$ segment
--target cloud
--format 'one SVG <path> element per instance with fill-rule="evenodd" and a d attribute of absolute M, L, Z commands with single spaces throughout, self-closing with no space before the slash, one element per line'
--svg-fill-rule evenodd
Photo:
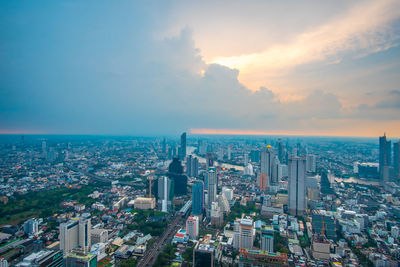
<path fill-rule="evenodd" d="M 28 132 L 105 134 L 173 134 L 190 129 L 205 128 L 280 132 L 299 131 L 303 133 L 321 131 L 332 133 L 338 129 L 369 129 L 371 123 L 360 124 L 360 119 L 364 120 L 367 114 L 375 120 L 387 121 L 388 110 L 370 106 L 353 111 L 344 110 L 338 96 L 323 89 L 303 93 L 301 98 L 284 102 L 271 88 L 263 87 L 256 91 L 251 91 L 239 81 L 240 70 L 219 64 L 207 64 L 195 44 L 192 31 L 185 27 L 175 35 L 167 38 L 156 38 L 152 33 L 158 26 L 153 24 L 156 18 L 163 22 L 162 11 L 128 7 L 114 11 L 108 5 L 100 4 L 94 10 L 82 3 L 63 7 L 61 16 L 59 7 L 54 3 L 55 7 L 45 10 L 46 14 L 55 14 L 51 24 L 40 12 L 25 11 L 14 23 L 7 22 L 9 34 L 4 37 L 13 40 L 4 43 L 0 63 L 0 123 L 2 131 L 14 132 L 19 129 Z M 29 29 L 24 28 L 34 16 Z M 30 31 L 17 36 L 12 33 Z M 86 16 L 76 17 L 75 13 L 82 13 Z M 391 112 L 390 120 L 398 113 Z M 29 18 L 24 23 L 20 19 Z"/>
<path fill-rule="evenodd" d="M 308 30 L 298 35 L 289 42 L 272 44 L 263 51 L 249 54 L 244 54 L 236 56 L 214 58 L 211 62 L 216 63 L 240 70 L 241 76 L 241 80 L 246 84 L 254 86 L 256 82 L 259 84 L 265 84 L 265 78 L 283 71 L 300 65 L 317 62 L 325 62 L 329 64 L 339 63 L 343 57 L 364 57 L 370 54 L 387 50 L 397 45 L 400 35 L 396 28 L 395 22 L 400 18 L 400 2 L 395 0 L 381 0 L 379 1 L 365 1 L 354 7 L 344 14 L 333 19 L 326 23 Z"/>

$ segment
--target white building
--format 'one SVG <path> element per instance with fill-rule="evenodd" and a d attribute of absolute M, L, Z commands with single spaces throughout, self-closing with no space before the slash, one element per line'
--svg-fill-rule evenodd
<path fill-rule="evenodd" d="M 211 203 L 216 201 L 217 191 L 217 176 L 216 169 L 214 168 L 209 168 L 207 175 L 208 177 L 208 202 L 210 207 L 211 205 Z"/>
<path fill-rule="evenodd" d="M 85 252 L 90 251 L 91 241 L 91 223 L 90 214 L 84 213 L 79 219 L 71 220 L 66 223 L 62 223 L 60 226 L 60 248 L 65 255 L 73 249 L 79 247 Z"/>
<path fill-rule="evenodd" d="M 186 231 L 189 236 L 190 239 L 197 239 L 199 234 L 199 217 L 197 216 L 189 216 L 186 222 Z"/>

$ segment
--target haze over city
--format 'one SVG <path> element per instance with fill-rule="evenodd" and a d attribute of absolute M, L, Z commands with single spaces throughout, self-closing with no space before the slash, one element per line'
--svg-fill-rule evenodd
<path fill-rule="evenodd" d="M 194 2 L 174 1 L 149 3 L 133 1 L 122 1 L 117 4 L 105 1 L 90 2 L 84 1 L 44 1 L 40 3 L 25 1 L 2 2 L 0 10 L 1 39 L 0 58 L 0 132 L 7 133 L 152 135 L 157 134 L 175 134 L 180 131 L 190 131 L 194 133 L 319 135 L 344 136 L 377 136 L 386 131 L 389 136 L 400 136 L 400 65 L 399 31 L 400 3 L 395 0 L 375 1 L 298 1 Z"/>

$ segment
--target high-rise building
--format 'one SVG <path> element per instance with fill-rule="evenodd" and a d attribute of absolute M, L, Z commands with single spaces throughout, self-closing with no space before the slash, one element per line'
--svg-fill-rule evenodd
<path fill-rule="evenodd" d="M 214 158 L 213 153 L 210 152 L 206 154 L 206 167 L 209 168 L 213 167 L 214 165 Z"/>
<path fill-rule="evenodd" d="M 260 160 L 260 151 L 258 150 L 253 150 L 251 151 L 250 152 L 250 156 L 251 162 L 256 163 L 258 163 Z"/>
<path fill-rule="evenodd" d="M 280 162 L 280 163 L 284 163 L 285 161 L 285 153 L 284 146 L 280 138 L 278 141 L 278 158 Z"/>
<path fill-rule="evenodd" d="M 197 238 L 199 234 L 199 217 L 195 216 L 189 216 L 186 222 L 186 231 L 189 236 L 190 239 L 197 239 Z"/>
<path fill-rule="evenodd" d="M 208 206 L 211 207 L 211 203 L 216 201 L 217 191 L 218 182 L 217 179 L 217 173 L 215 168 L 209 168 L 208 173 L 207 171 L 208 189 Z"/>
<path fill-rule="evenodd" d="M 384 136 L 379 137 L 379 165 L 380 179 L 383 180 L 387 179 L 388 173 L 388 168 L 391 164 L 391 141 L 387 141 L 386 134 L 384 134 Z"/>
<path fill-rule="evenodd" d="M 266 234 L 262 234 L 261 237 L 261 250 L 270 252 L 274 252 L 274 237 L 271 235 Z"/>
<path fill-rule="evenodd" d="M 180 160 L 176 158 L 175 157 L 171 163 L 170 162 L 169 169 L 167 175 L 174 183 L 174 195 L 178 196 L 187 194 L 187 176 L 183 174 L 183 167 Z"/>
<path fill-rule="evenodd" d="M 193 155 L 188 155 L 186 159 L 186 175 L 190 177 L 197 177 L 198 175 L 198 171 L 199 165 L 198 160 L 197 158 L 192 156 Z"/>
<path fill-rule="evenodd" d="M 227 154 L 228 160 L 231 160 L 232 149 L 232 145 L 228 145 Z"/>
<path fill-rule="evenodd" d="M 222 191 L 217 197 L 218 205 L 220 208 L 222 212 L 226 213 L 226 214 L 230 212 L 230 205 L 228 200 L 226 196 Z"/>
<path fill-rule="evenodd" d="M 261 192 L 266 191 L 269 186 L 269 180 L 267 174 L 261 173 L 259 173 L 257 179 L 258 185 L 260 189 Z"/>
<path fill-rule="evenodd" d="M 316 156 L 311 154 L 308 154 L 306 157 L 306 171 L 309 172 L 315 173 L 316 171 Z"/>
<path fill-rule="evenodd" d="M 167 212 L 171 210 L 172 208 L 172 202 L 174 194 L 173 191 L 173 180 L 169 179 L 168 177 L 164 176 L 165 177 L 160 177 L 157 182 L 158 188 L 158 205 L 159 209 L 163 212 Z"/>
<path fill-rule="evenodd" d="M 198 216 L 202 215 L 204 210 L 204 183 L 201 181 L 194 181 L 192 188 L 192 214 Z"/>
<path fill-rule="evenodd" d="M 267 176 L 268 185 L 272 183 L 273 181 L 271 180 L 272 176 L 272 166 L 274 158 L 274 153 L 271 146 L 269 145 L 268 144 L 267 148 L 263 149 L 260 154 L 261 158 L 260 163 L 260 173 L 262 174 L 266 174 Z"/>
<path fill-rule="evenodd" d="M 39 231 L 38 226 L 39 224 L 37 220 L 38 219 L 32 218 L 28 220 L 24 223 L 24 233 L 30 235 L 36 235 Z"/>
<path fill-rule="evenodd" d="M 289 159 L 288 168 L 289 183 L 288 187 L 288 195 L 289 193 L 288 199 L 289 213 L 296 216 L 304 214 L 306 206 L 306 198 L 305 181 L 306 163 L 306 159 L 294 156 Z"/>
<path fill-rule="evenodd" d="M 205 266 L 214 267 L 214 247 L 211 243 L 211 235 L 206 235 L 201 241 L 196 244 L 194 249 L 193 252 L 193 266 L 196 267 L 201 267 Z"/>
<path fill-rule="evenodd" d="M 210 213 L 211 221 L 211 225 L 216 226 L 222 226 L 223 222 L 224 214 L 221 208 L 218 204 L 218 202 L 212 202 L 211 205 Z"/>
<path fill-rule="evenodd" d="M 400 139 L 398 142 L 394 142 L 393 145 L 393 159 L 394 175 L 395 179 L 400 179 Z"/>
<path fill-rule="evenodd" d="M 253 220 L 250 218 L 243 218 L 240 220 L 240 224 L 239 243 L 239 248 L 252 249 L 253 247 Z"/>
<path fill-rule="evenodd" d="M 184 132 L 183 134 L 182 132 L 181 138 L 180 136 L 181 141 L 179 153 L 179 159 L 183 161 L 185 159 L 186 155 L 186 132 Z"/>
<path fill-rule="evenodd" d="M 162 145 L 162 153 L 165 154 L 166 154 L 167 150 L 166 140 L 167 139 L 163 138 Z"/>
<path fill-rule="evenodd" d="M 81 215 L 80 219 L 71 220 L 68 222 L 60 224 L 60 248 L 63 252 L 65 254 L 69 252 L 73 249 L 79 247 L 85 252 L 90 251 L 91 241 L 91 221 L 89 212 Z"/>
<path fill-rule="evenodd" d="M 279 167 L 280 163 L 278 157 L 276 156 L 275 155 L 272 161 L 271 168 L 271 184 L 277 185 L 279 182 Z"/>

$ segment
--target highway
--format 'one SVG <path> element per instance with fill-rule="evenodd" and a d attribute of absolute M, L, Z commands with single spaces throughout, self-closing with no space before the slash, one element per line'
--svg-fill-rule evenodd
<path fill-rule="evenodd" d="M 170 242 L 175 233 L 180 227 L 179 222 L 181 221 L 182 217 L 183 214 L 177 214 L 176 216 L 163 234 L 156 240 L 151 247 L 147 249 L 144 255 L 140 260 L 136 266 L 141 267 L 152 266 L 160 253 L 161 253 L 165 246 L 166 245 Z"/>
<path fill-rule="evenodd" d="M 83 174 L 94 180 L 101 181 L 99 182 L 111 183 L 116 180 L 114 180 L 104 177 L 98 176 L 81 169 L 79 169 L 73 166 L 68 164 L 64 164 L 65 167 L 68 168 L 73 171 L 82 173 Z M 129 182 L 125 181 L 118 181 L 118 184 L 132 186 L 145 187 L 146 185 L 142 183 Z"/>

